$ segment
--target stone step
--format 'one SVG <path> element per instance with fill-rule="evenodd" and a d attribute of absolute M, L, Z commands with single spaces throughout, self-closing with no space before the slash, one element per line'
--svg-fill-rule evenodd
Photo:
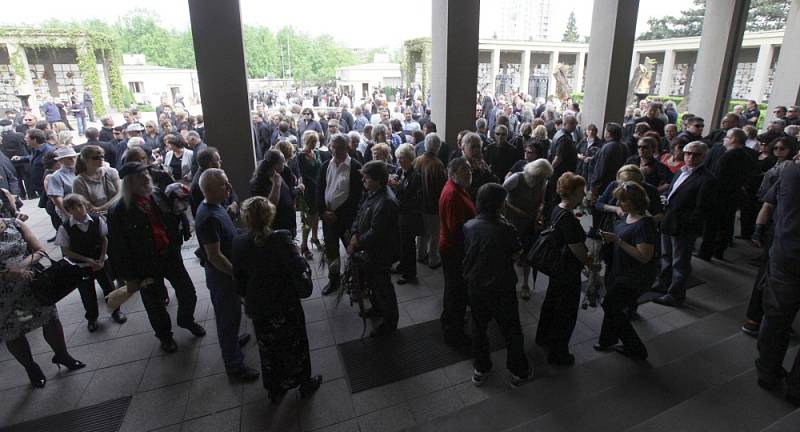
<path fill-rule="evenodd" d="M 684 327 L 659 335 L 646 343 L 651 356 L 647 363 L 637 363 L 614 353 L 572 368 L 555 370 L 539 368 L 533 381 L 515 390 L 505 392 L 456 412 L 417 426 L 411 430 L 503 431 L 519 427 L 543 417 L 542 422 L 552 419 L 554 430 L 581 430 L 589 428 L 600 430 L 619 430 L 611 422 L 607 428 L 597 428 L 592 420 L 603 413 L 602 405 L 615 406 L 622 418 L 628 416 L 628 420 L 616 423 L 630 427 L 715 385 L 721 384 L 752 367 L 753 355 L 742 357 L 742 351 L 754 354 L 756 340 L 740 335 L 739 328 L 746 304 L 739 304 L 711 314 Z M 628 413 L 643 398 L 648 402 Z M 574 427 L 567 427 L 558 421 L 575 422 Z M 586 408 L 584 416 L 578 415 L 582 406 Z M 636 398 L 626 397 L 627 392 Z"/>
<path fill-rule="evenodd" d="M 800 409 L 796 409 L 769 426 L 765 428 L 762 432 L 795 432 L 800 430 Z"/>

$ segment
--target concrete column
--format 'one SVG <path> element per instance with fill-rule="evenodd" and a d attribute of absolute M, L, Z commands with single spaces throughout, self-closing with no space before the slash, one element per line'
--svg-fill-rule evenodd
<path fill-rule="evenodd" d="M 601 130 L 607 122 L 621 122 L 624 115 L 630 77 L 631 65 L 634 53 L 633 49 L 639 4 L 639 0 L 609 0 L 601 2 L 594 1 L 588 61 L 587 66 L 582 120 L 583 124 L 595 123 Z"/>
<path fill-rule="evenodd" d="M 576 54 L 575 86 L 574 91 L 577 92 L 582 92 L 583 88 L 583 81 L 584 73 L 586 52 L 580 52 Z"/>
<path fill-rule="evenodd" d="M 23 46 L 13 43 L 6 43 L 6 47 L 9 55 L 11 70 L 14 74 L 14 86 L 17 95 L 30 95 L 28 101 L 34 113 L 39 113 L 39 102 L 36 98 L 34 90 L 33 80 L 26 52 Z"/>
<path fill-rule="evenodd" d="M 249 196 L 249 179 L 256 166 L 255 142 L 251 125 L 250 116 L 239 0 L 188 0 L 197 71 L 208 144 L 219 149 L 229 179 L 240 198 Z"/>
<path fill-rule="evenodd" d="M 773 55 L 773 46 L 770 44 L 762 44 L 759 49 L 751 91 L 749 98 L 761 103 L 768 83 L 769 72 Z"/>
<path fill-rule="evenodd" d="M 787 19 L 783 41 L 773 79 L 773 86 L 768 105 L 767 117 L 771 118 L 774 107 L 780 105 L 788 106 L 795 105 L 800 105 L 800 64 L 800 29 L 800 0 L 793 0 Z"/>
<path fill-rule="evenodd" d="M 530 73 L 531 50 L 526 50 L 521 53 L 522 58 L 521 61 L 521 75 L 520 92 L 524 94 L 528 94 Z"/>
<path fill-rule="evenodd" d="M 707 0 L 702 34 L 698 53 L 694 79 L 695 83 L 690 94 L 689 111 L 705 119 L 705 133 L 717 128 L 723 115 L 727 113 L 728 102 L 734 79 L 737 60 L 737 53 L 741 45 L 750 3 L 750 0 Z"/>
<path fill-rule="evenodd" d="M 491 57 L 491 66 L 490 87 L 492 90 L 492 96 L 495 96 L 497 92 L 496 81 L 499 74 L 500 66 L 500 49 L 493 49 Z"/>
<path fill-rule="evenodd" d="M 666 49 L 664 55 L 664 62 L 663 62 L 661 79 L 659 91 L 659 96 L 669 96 L 671 91 L 672 81 L 672 77 L 675 61 L 675 51 L 671 49 Z"/>
<path fill-rule="evenodd" d="M 554 75 L 556 72 L 558 67 L 559 51 L 551 52 L 549 68 L 547 95 L 548 98 L 556 93 L 557 83 Z"/>
<path fill-rule="evenodd" d="M 631 59 L 631 63 L 630 72 L 628 80 L 630 81 L 634 78 L 636 71 L 637 68 L 640 63 L 640 55 L 638 51 L 632 53 Z"/>
<path fill-rule="evenodd" d="M 432 119 L 437 125 L 438 134 L 454 149 L 459 130 L 474 129 L 475 109 L 475 95 L 477 84 L 480 0 L 432 0 L 432 9 L 433 22 L 432 29 L 431 81 L 432 101 Z M 497 51 L 497 64 L 499 64 L 499 51 Z M 496 57 L 493 52 L 493 64 Z"/>

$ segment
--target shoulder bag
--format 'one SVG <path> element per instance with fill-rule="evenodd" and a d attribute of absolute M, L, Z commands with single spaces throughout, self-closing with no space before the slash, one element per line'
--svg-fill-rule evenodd
<path fill-rule="evenodd" d="M 69 262 L 66 259 L 54 260 L 45 252 L 41 252 L 44 254 L 43 258 L 47 258 L 50 262 L 50 266 L 46 267 L 40 262 L 31 267 L 33 274 L 33 278 L 31 281 L 31 286 L 34 297 L 40 305 L 47 306 L 52 306 L 72 292 L 78 285 L 88 274 L 87 270 Z"/>
<path fill-rule="evenodd" d="M 545 229 L 541 232 L 528 253 L 527 260 L 533 269 L 549 276 L 561 274 L 565 272 L 565 266 L 564 245 L 560 244 L 555 232 L 558 223 L 566 212 L 563 212 Z"/>

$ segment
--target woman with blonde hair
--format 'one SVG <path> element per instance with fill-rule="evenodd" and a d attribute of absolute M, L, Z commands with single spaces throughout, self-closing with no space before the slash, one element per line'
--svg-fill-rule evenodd
<path fill-rule="evenodd" d="M 74 137 L 71 131 L 64 130 L 57 132 L 57 137 L 58 147 L 72 147 L 73 143 Z M 56 124 L 62 124 L 61 122 Z"/>
<path fill-rule="evenodd" d="M 299 196 L 300 200 L 299 205 L 301 213 L 302 231 L 301 252 L 306 259 L 314 258 L 308 247 L 309 235 L 312 244 L 321 250 L 321 244 L 318 238 L 319 212 L 316 204 L 317 182 L 320 173 L 320 169 L 323 162 L 318 149 L 319 137 L 318 133 L 312 130 L 306 130 L 302 137 L 303 147 L 296 159 L 304 189 Z"/>
<path fill-rule="evenodd" d="M 245 308 L 252 321 L 260 353 L 263 384 L 272 403 L 277 404 L 291 388 L 299 387 L 301 397 L 306 397 L 318 389 L 322 381 L 322 375 L 312 376 L 308 340 L 305 324 L 305 318 L 300 299 L 306 297 L 311 293 L 299 293 L 293 286 L 293 277 L 306 271 L 308 267 L 293 240 L 292 234 L 285 230 L 273 231 L 271 227 L 276 211 L 275 206 L 264 197 L 256 196 L 243 201 L 241 210 L 246 232 L 233 239 L 232 252 L 232 265 L 238 293 L 245 299 Z"/>

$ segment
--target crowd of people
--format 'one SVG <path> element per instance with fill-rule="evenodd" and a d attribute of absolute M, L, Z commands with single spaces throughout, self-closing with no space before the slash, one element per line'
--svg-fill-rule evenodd
<path fill-rule="evenodd" d="M 733 244 L 737 211 L 740 215 L 739 237 L 764 248 L 743 331 L 759 337 L 758 384 L 773 389 L 787 376 L 781 365 L 787 347 L 791 323 L 800 305 L 800 275 L 792 264 L 800 257 L 798 242 L 798 140 L 800 129 L 799 107 L 777 107 L 764 133 L 757 134 L 758 108 L 754 102 L 725 115 L 718 128 L 687 112 L 679 115 L 672 104 L 643 100 L 618 123 L 584 124 L 577 102 L 561 107 L 523 95 L 476 96 L 475 129 L 460 131 L 456 142 L 443 142 L 423 100 L 410 93 L 393 104 L 379 97 L 354 106 L 343 96 L 335 108 L 291 104 L 252 115 L 258 162 L 250 181 L 249 199 L 241 203 L 228 182 L 218 150 L 206 144 L 202 116 L 191 116 L 161 103 L 158 122 L 140 123 L 137 111 L 125 112 L 126 124 L 115 127 L 111 117 L 102 117 L 102 130 L 86 128 L 87 143 L 76 146 L 60 140 L 59 122 L 40 121 L 28 111 L 18 126 L 11 117 L 2 121 L 4 158 L 28 170 L 19 183 L 15 166 L 5 170 L 2 199 L 3 288 L 0 299 L 0 335 L 37 388 L 46 381 L 32 357 L 24 334 L 41 326 L 56 355 L 52 360 L 73 370 L 84 366 L 67 352 L 55 307 L 39 306 L 29 292 L 30 266 L 43 256 L 43 248 L 26 226 L 15 197 L 25 191 L 50 213 L 62 254 L 88 270 L 79 288 L 90 332 L 99 328 L 95 279 L 105 294 L 140 292 L 151 325 L 165 352 L 176 352 L 164 280 L 171 282 L 178 304 L 177 325 L 202 338 L 206 330 L 193 319 L 197 293 L 180 255 L 181 244 L 195 234 L 215 314 L 221 354 L 229 374 L 244 380 L 257 380 L 260 372 L 246 365 L 240 348 L 251 336 L 238 334 L 243 308 L 253 322 L 261 357 L 261 375 L 272 402 L 294 387 L 305 397 L 319 387 L 322 377 L 312 374 L 301 298 L 311 294 L 297 288 L 311 260 L 322 259 L 328 267 L 324 296 L 345 291 L 346 271 L 359 271 L 371 307 L 360 312 L 373 323 L 369 337 L 383 337 L 398 329 L 398 305 L 391 273 L 399 274 L 396 284 L 416 284 L 418 263 L 444 272 L 442 323 L 443 343 L 471 347 L 474 357 L 473 384 L 482 385 L 493 370 L 486 331 L 489 320 L 496 320 L 506 341 L 512 388 L 531 378 L 517 304 L 529 300 L 542 264 L 533 252 L 547 246 L 556 251 L 534 341 L 546 351 L 549 364 L 568 367 L 576 361 L 569 348 L 581 301 L 582 274 L 602 274 L 604 316 L 595 350 L 616 352 L 641 362 L 649 356 L 633 325 L 641 293 L 659 291 L 654 302 L 669 308 L 685 304 L 693 256 L 705 261 L 726 260 L 726 250 Z M 787 397 L 800 404 L 800 364 L 788 374 Z M 113 319 L 122 325 L 126 319 L 121 301 L 109 303 Z M 603 245 L 591 254 L 586 240 Z M 585 231 L 580 217 L 592 227 Z"/>

